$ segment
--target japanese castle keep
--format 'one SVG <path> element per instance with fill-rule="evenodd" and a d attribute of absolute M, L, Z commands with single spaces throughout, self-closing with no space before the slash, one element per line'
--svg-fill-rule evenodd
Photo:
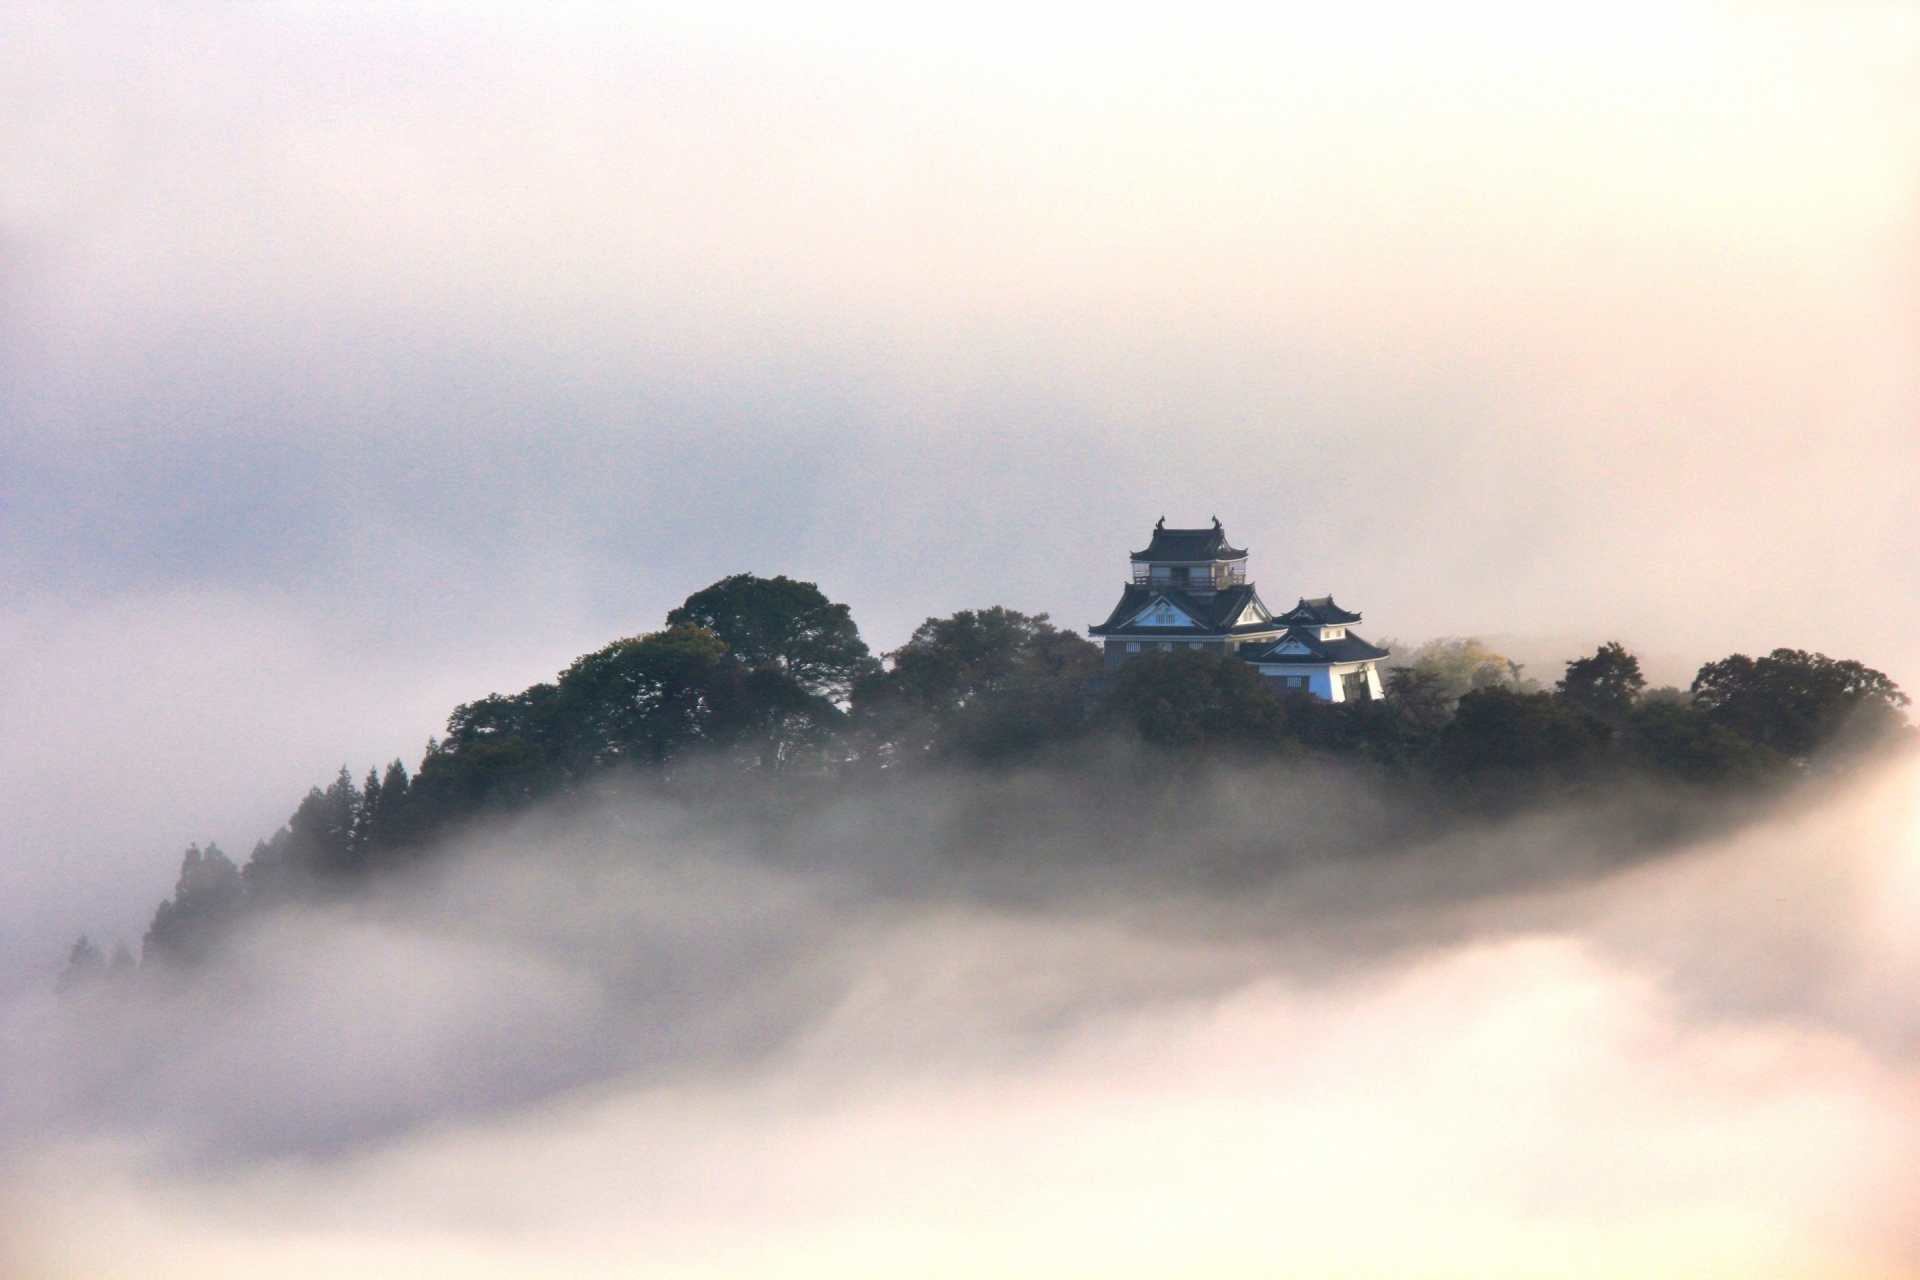
<path fill-rule="evenodd" d="M 1331 596 L 1300 600 L 1295 607 L 1276 617 L 1267 609 L 1246 577 L 1247 551 L 1230 546 L 1218 520 L 1204 529 L 1168 529 L 1163 518 L 1155 527 L 1149 547 L 1131 555 L 1132 576 L 1107 621 L 1089 628 L 1089 634 L 1103 642 L 1109 670 L 1131 657 L 1150 650 L 1198 649 L 1247 661 L 1281 689 L 1302 689 L 1329 701 L 1369 700 L 1383 696 L 1377 662 L 1389 654 L 1348 631 L 1362 616 L 1339 607 Z"/>

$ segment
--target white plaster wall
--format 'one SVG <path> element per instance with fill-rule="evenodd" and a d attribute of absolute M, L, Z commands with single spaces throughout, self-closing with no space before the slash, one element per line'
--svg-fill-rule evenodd
<path fill-rule="evenodd" d="M 1337 679 L 1330 676 L 1326 667 L 1287 666 L 1273 664 L 1263 664 L 1256 667 L 1264 676 L 1308 676 L 1307 691 L 1324 700 L 1333 701 L 1339 700 Z"/>
<path fill-rule="evenodd" d="M 1322 667 L 1291 667 L 1274 664 L 1262 665 L 1257 668 L 1266 676 L 1295 676 L 1304 674 L 1309 677 L 1308 691 L 1326 701 L 1345 702 L 1341 679 L 1344 675 L 1365 669 L 1371 696 L 1377 700 L 1384 698 L 1384 691 L 1375 661 Z"/>

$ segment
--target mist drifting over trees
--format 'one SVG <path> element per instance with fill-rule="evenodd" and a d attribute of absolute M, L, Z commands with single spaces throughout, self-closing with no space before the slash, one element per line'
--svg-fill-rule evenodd
<path fill-rule="evenodd" d="M 403 1268 L 452 1240 L 506 1275 L 536 1274 L 562 1256 L 591 1274 L 775 1272 L 802 1258 L 876 1276 L 930 1260 L 935 1274 L 970 1274 L 944 1240 L 979 1232 L 1039 1274 L 1068 1264 L 1253 1275 L 1261 1258 L 1337 1275 L 1340 1257 L 1396 1258 L 1388 1224 L 1416 1219 L 1417 1273 L 1466 1274 L 1499 1236 L 1504 1259 L 1617 1258 L 1621 1244 L 1579 1244 L 1597 1202 L 1615 1231 L 1705 1231 L 1727 1214 L 1767 1213 L 1780 1241 L 1751 1255 L 1772 1266 L 1789 1248 L 1911 1262 L 1899 1088 L 1920 1007 L 1888 990 L 1910 966 L 1910 922 L 1884 935 L 1872 905 L 1899 901 L 1898 851 L 1917 820 L 1898 689 L 1860 664 L 1786 650 L 1707 664 L 1693 690 L 1647 690 L 1632 653 L 1610 643 L 1543 688 L 1473 641 L 1444 641 L 1407 654 L 1380 701 L 1340 705 L 1275 694 L 1243 664 L 1194 651 L 1148 656 L 1106 673 L 1093 646 L 1037 617 L 995 607 L 929 620 L 895 653 L 870 655 L 849 615 L 808 584 L 738 575 L 695 595 L 659 631 L 614 642 L 532 688 L 459 706 L 418 766 L 338 773 L 239 866 L 214 845 L 191 848 L 135 959 L 82 938 L 47 1001 L 12 1014 L 1 1115 L 25 1160 L 0 1209 L 34 1225 L 7 1256 L 32 1274 L 131 1274 L 103 1239 L 138 1238 L 167 1275 Z M 1812 1146 L 1846 1166 L 1782 1179 L 1749 1158 Z M 1515 1235 L 1541 1193 L 1564 1198 L 1559 1217 Z M 1108 1220 L 1115 1199 L 1160 1207 L 1130 1224 Z M 1206 1242 L 1170 1229 L 1224 1213 Z M 177 1209 L 151 1222 L 157 1186 Z"/>
<path fill-rule="evenodd" d="M 1078 786 L 1094 778 L 1133 802 L 1181 788 L 1210 763 L 1322 772 L 1366 793 L 1408 839 L 1496 813 L 1627 793 L 1666 797 L 1643 805 L 1648 840 L 1686 833 L 1688 807 L 1715 816 L 1903 737 L 1906 695 L 1884 675 L 1857 662 L 1780 648 L 1756 660 L 1740 654 L 1702 666 L 1690 689 L 1647 690 L 1636 657 L 1616 642 L 1571 662 L 1550 690 L 1476 640 L 1436 641 L 1412 650 L 1390 669 L 1384 699 L 1330 704 L 1301 691 L 1278 692 L 1245 663 L 1200 651 L 1148 652 L 1108 672 L 1098 647 L 1037 617 L 996 606 L 926 620 L 899 650 L 876 659 L 849 612 L 810 583 L 737 574 L 697 592 L 667 615 L 665 629 L 621 640 L 578 659 L 551 682 L 458 706 L 411 775 L 401 760 L 312 789 L 285 823 L 238 866 L 214 845 L 185 852 L 175 893 L 157 909 L 142 950 L 148 964 L 186 968 L 205 958 L 248 912 L 368 890 L 384 874 L 415 866 L 447 842 L 543 804 L 577 803 L 609 788 L 648 788 L 710 806 L 816 805 L 842 788 L 884 789 L 918 776 L 1013 768 Z M 59 982 L 69 989 L 106 976 L 109 967 L 83 937 Z M 1358 847 L 1344 835 L 1317 832 L 1323 849 Z"/>

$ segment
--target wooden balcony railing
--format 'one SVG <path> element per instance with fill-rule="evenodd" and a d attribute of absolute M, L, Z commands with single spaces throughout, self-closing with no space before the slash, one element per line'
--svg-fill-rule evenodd
<path fill-rule="evenodd" d="M 1136 569 L 1132 576 L 1131 584 L 1137 586 L 1160 586 L 1184 590 L 1217 591 L 1245 584 L 1245 572 L 1217 571 L 1211 575 L 1201 574 L 1197 578 L 1179 570 L 1168 576 L 1153 576 L 1150 572 Z"/>

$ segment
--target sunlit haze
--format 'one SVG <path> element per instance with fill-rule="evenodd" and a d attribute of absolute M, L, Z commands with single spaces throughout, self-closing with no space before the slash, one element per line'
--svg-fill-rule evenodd
<path fill-rule="evenodd" d="M 1100 6 L 67 3 L 0 9 L 0 1003 L 25 1002 L 0 1039 L 26 1045 L 77 932 L 136 943 L 192 840 L 244 854 L 317 781 L 419 753 L 456 704 L 529 685 L 615 638 L 653 629 L 692 590 L 741 571 L 816 581 L 885 653 L 928 617 L 998 603 L 1083 631 L 1103 617 L 1154 522 L 1225 524 L 1270 605 L 1334 591 L 1381 641 L 1490 636 L 1542 681 L 1605 639 L 1628 643 L 1656 685 L 1686 685 L 1703 661 L 1786 646 L 1856 659 L 1920 688 L 1920 7 L 1910 4 Z M 0 1270 L 40 1280 L 338 1276 L 1891 1277 L 1919 1275 L 1920 777 L 1899 763 L 1620 874 L 1351 909 L 1396 938 L 1312 943 L 1217 904 L 1168 905 L 1137 884 L 1018 907 L 921 897 L 869 918 L 821 888 L 738 866 L 723 834 L 685 855 L 729 922 L 822 934 L 779 1051 L 681 1074 L 580 1048 L 614 996 L 580 957 L 625 934 L 606 919 L 559 947 L 518 916 L 491 940 L 458 920 L 522 909 L 492 854 L 386 917 L 280 923 L 315 940 L 278 980 L 313 1004 L 250 1029 L 199 1007 L 180 1015 L 264 1079 L 294 1074 L 277 1045 L 326 1047 L 323 1008 L 403 1022 L 421 1010 L 339 974 L 413 965 L 447 1003 L 432 1028 L 378 1047 L 417 1066 L 558 1037 L 551 1088 L 396 1084 L 347 1054 L 326 1140 L 244 1142 L 248 1070 L 159 1054 L 156 1079 L 218 1080 L 150 1125 L 34 1118 L 0 1176 Z M 942 808 L 848 810 L 859 848 L 890 849 Z M 656 903 L 671 841 L 639 817 L 646 864 L 608 900 Z M 1587 814 L 1487 836 L 1530 852 L 1605 823 Z M 524 840 L 597 868 L 612 837 L 541 829 Z"/>

